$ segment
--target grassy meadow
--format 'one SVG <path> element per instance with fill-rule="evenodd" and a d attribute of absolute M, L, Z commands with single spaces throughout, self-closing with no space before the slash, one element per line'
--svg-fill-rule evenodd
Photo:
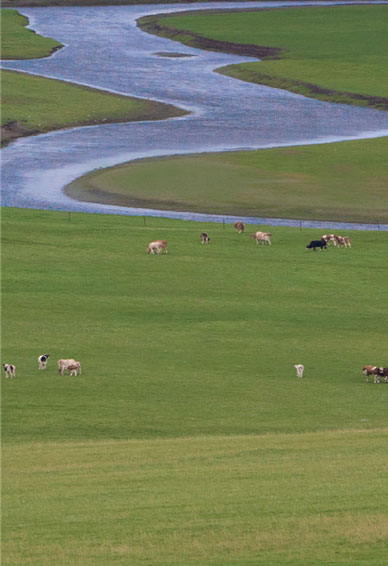
<path fill-rule="evenodd" d="M 249 236 L 256 226 L 239 236 L 231 225 L 199 223 L 150 218 L 78 214 L 5 208 L 2 215 L 3 303 L 3 361 L 17 365 L 17 379 L 2 380 L 3 442 L 3 565 L 96 564 L 187 564 L 200 565 L 300 564 L 380 565 L 387 550 L 387 494 L 383 483 L 386 460 L 388 387 L 365 382 L 360 370 L 366 363 L 386 364 L 387 232 L 351 232 L 353 247 L 313 253 L 304 246 L 323 231 L 271 228 L 273 246 L 257 246 Z M 82 377 L 59 376 L 56 359 L 69 356 L 83 361 Z M 159 238 L 169 241 L 169 254 L 160 256 L 146 255 L 147 242 Z M 42 353 L 51 354 L 46 372 L 38 371 L 37 356 Z M 293 363 L 305 363 L 305 379 L 297 380 Z M 209 246 L 201 245 L 199 235 L 205 229 L 213 239 Z"/>
<path fill-rule="evenodd" d="M 192 155 L 140 160 L 103 170 L 94 171 L 78 179 L 66 188 L 67 194 L 75 199 L 120 205 L 172 210 L 186 210 L 231 215 L 271 217 L 376 223 L 388 223 L 388 170 L 386 161 L 388 137 L 337 143 L 237 152 Z"/>
<path fill-rule="evenodd" d="M 217 13 L 191 13 L 163 16 L 151 16 L 140 19 L 140 26 L 151 32 L 170 37 L 187 44 L 226 51 L 231 43 L 243 46 L 245 54 L 249 54 L 249 46 L 262 46 L 281 50 L 268 55 L 270 59 L 254 63 L 231 65 L 218 70 L 222 73 L 240 79 L 285 89 L 319 99 L 388 109 L 388 6 L 342 6 L 303 8 L 285 8 L 272 10 Z M 212 46 L 203 42 L 201 38 L 215 40 L 219 43 Z"/>
<path fill-rule="evenodd" d="M 2 90 L 1 94 L 2 102 L 1 122 L 2 130 L 2 144 L 5 145 L 19 136 L 42 133 L 57 129 L 86 125 L 91 125 L 103 123 L 163 119 L 186 114 L 186 112 L 171 105 L 132 97 L 128 97 L 65 82 L 11 71 L 1 71 Z M 28 19 L 14 10 L 3 10 L 1 21 L 2 34 L 1 47 L 3 59 L 22 59 L 49 56 L 53 51 L 61 46 L 58 42 L 35 33 L 25 27 L 28 23 Z"/>

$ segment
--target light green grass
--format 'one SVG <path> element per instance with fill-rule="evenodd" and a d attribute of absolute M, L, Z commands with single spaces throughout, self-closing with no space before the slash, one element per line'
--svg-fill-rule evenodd
<path fill-rule="evenodd" d="M 336 6 L 320 8 L 290 8 L 255 12 L 173 15 L 161 18 L 158 22 L 162 27 L 161 34 L 167 34 L 184 43 L 198 42 L 195 38 L 185 37 L 186 32 L 223 42 L 281 48 L 280 60 L 273 60 L 224 67 L 221 72 L 239 78 L 291 90 L 321 99 L 387 108 L 388 94 L 388 6 Z M 352 94 L 373 97 L 383 97 L 385 101 L 373 101 L 357 100 Z M 317 85 L 334 92 L 316 93 L 311 86 Z M 181 35 L 174 35 L 177 29 L 182 31 Z M 350 93 L 346 98 L 340 92 Z"/>
<path fill-rule="evenodd" d="M 2 295 L 3 334 L 2 361 L 17 364 L 17 379 L 2 381 L 3 505 L 2 564 L 7 566 L 131 564 L 216 566 L 257 564 L 379 566 L 386 555 L 387 528 L 385 479 L 388 385 L 366 383 L 360 371 L 365 363 L 386 364 L 387 232 L 352 232 L 353 249 L 331 249 L 327 252 L 307 252 L 304 245 L 323 231 L 271 228 L 273 246 L 256 246 L 248 232 L 239 236 L 231 226 L 155 219 L 79 214 L 5 208 L 2 215 L 3 290 Z M 82 377 L 58 376 L 56 359 L 70 356 L 83 361 Z M 169 241 L 168 255 L 147 256 L 146 244 L 157 237 Z M 37 356 L 45 352 L 51 355 L 46 372 L 38 371 Z M 297 380 L 293 363 L 305 363 L 305 379 Z M 199 234 L 205 229 L 213 239 L 209 246 L 201 246 Z"/>
<path fill-rule="evenodd" d="M 271 228 L 273 246 L 259 246 L 248 236 L 255 226 L 239 237 L 233 227 L 155 219 L 131 218 L 98 215 L 72 214 L 70 223 L 66 213 L 3 210 L 3 361 L 17 364 L 17 380 L 3 382 L 3 442 L 141 438 L 307 431 L 338 428 L 378 427 L 387 424 L 386 402 L 388 387 L 366 385 L 360 369 L 367 363 L 386 365 L 386 312 L 383 306 L 388 302 L 386 249 L 388 233 L 352 233 L 353 249 L 332 249 L 326 252 L 307 251 L 304 246 L 325 231 Z M 78 379 L 58 376 L 56 360 L 67 356 L 82 360 L 85 375 Z M 169 242 L 168 256 L 147 256 L 147 243 L 161 237 Z M 51 356 L 48 371 L 38 372 L 36 357 L 47 351 Z M 306 379 L 301 383 L 296 379 L 293 364 L 301 362 L 306 365 Z M 209 246 L 201 246 L 199 234 L 205 229 L 213 240 Z"/>
<path fill-rule="evenodd" d="M 388 138 L 375 139 L 327 144 L 270 149 L 245 152 L 231 152 L 182 156 L 137 161 L 124 165 L 90 173 L 71 184 L 66 190 L 71 197 L 82 200 L 130 206 L 250 216 L 384 223 L 388 223 L 388 170 L 386 157 L 388 148 Z"/>
<path fill-rule="evenodd" d="M 1 71 L 2 90 L 2 110 L 1 117 L 3 145 L 22 135 L 36 134 L 63 128 L 104 123 L 163 119 L 186 114 L 186 112 L 171 105 L 114 94 L 61 81 L 8 71 Z M 13 10 L 4 10 L 2 14 L 2 57 L 6 59 L 34 58 L 47 56 L 60 45 L 58 42 L 41 36 L 25 28 L 28 19 Z"/>
<path fill-rule="evenodd" d="M 94 566 L 102 564 L 224 566 L 280 565 L 381 566 L 386 559 L 388 534 L 387 495 L 384 471 L 386 467 L 387 429 L 381 430 L 284 435 L 217 437 L 138 441 L 102 441 L 71 443 L 36 443 L 4 448 L 3 497 L 3 565 L 48 566 L 52 564 Z"/>

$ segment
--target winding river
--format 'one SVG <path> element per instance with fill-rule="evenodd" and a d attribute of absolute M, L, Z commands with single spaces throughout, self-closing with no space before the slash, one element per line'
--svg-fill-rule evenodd
<path fill-rule="evenodd" d="M 69 129 L 17 140 L 2 151 L 2 206 L 136 215 L 147 215 L 215 221 L 233 221 L 233 217 L 139 209 L 73 201 L 63 193 L 63 186 L 88 171 L 144 157 L 199 152 L 208 152 L 309 144 L 388 135 L 388 113 L 370 109 L 322 102 L 284 91 L 248 83 L 214 73 L 213 69 L 228 64 L 249 61 L 249 58 L 199 50 L 144 33 L 136 27 L 136 20 L 146 14 L 210 8 L 247 7 L 245 3 L 192 4 L 135 6 L 22 8 L 18 10 L 29 18 L 31 27 L 40 34 L 53 37 L 66 46 L 47 59 L 2 62 L 2 67 L 74 82 L 124 94 L 167 102 L 192 111 L 188 116 L 161 121 L 112 124 Z M 257 223 L 299 225 L 299 221 L 253 218 L 247 218 L 248 222 Z M 155 53 L 178 52 L 196 56 L 186 58 L 160 57 Z M 278 6 L 279 2 L 249 2 L 249 7 Z M 346 225 L 350 228 L 377 229 L 372 225 Z M 304 226 L 319 226 L 323 224 L 304 221 Z M 339 227 L 339 223 L 324 223 L 328 227 Z M 388 225 L 379 228 L 388 230 Z"/>

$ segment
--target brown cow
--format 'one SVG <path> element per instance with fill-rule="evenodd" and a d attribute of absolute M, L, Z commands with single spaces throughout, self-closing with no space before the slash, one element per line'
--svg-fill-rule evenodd
<path fill-rule="evenodd" d="M 71 364 L 66 367 L 67 371 L 69 371 L 69 375 L 72 376 L 77 376 L 79 371 L 80 376 L 82 373 L 81 363 L 79 362 L 74 363 L 76 364 Z"/>
<path fill-rule="evenodd" d="M 380 371 L 380 367 L 368 365 L 363 367 L 363 373 L 366 378 L 366 381 L 369 382 L 369 377 L 373 375 L 374 379 L 374 383 L 378 383 L 379 381 Z"/>
<path fill-rule="evenodd" d="M 245 224 L 243 222 L 239 221 L 234 223 L 234 228 L 239 231 L 238 232 L 239 234 L 244 232 L 245 228 Z"/>

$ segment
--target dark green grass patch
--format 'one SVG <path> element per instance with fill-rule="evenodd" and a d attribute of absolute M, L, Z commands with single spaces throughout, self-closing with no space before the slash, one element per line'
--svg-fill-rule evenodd
<path fill-rule="evenodd" d="M 386 343 L 388 289 L 386 253 L 388 233 L 352 233 L 353 249 L 330 249 L 326 252 L 307 251 L 304 246 L 323 231 L 272 228 L 273 246 L 257 246 L 247 233 L 239 236 L 232 227 L 157 219 L 140 218 L 71 214 L 69 223 L 67 213 L 5 209 L 3 213 L 3 361 L 17 365 L 17 379 L 3 381 L 3 443 L 168 437 L 221 434 L 260 434 L 270 432 L 296 432 L 343 428 L 366 428 L 386 426 L 388 385 L 366 384 L 361 372 L 365 363 L 388 365 Z M 58 376 L 56 359 L 74 357 L 83 363 L 82 377 Z M 167 239 L 170 253 L 162 256 L 146 255 L 146 246 L 152 239 Z M 37 356 L 47 352 L 51 356 L 47 371 L 38 371 Z M 305 363 L 306 378 L 298 381 L 292 364 Z M 209 246 L 201 246 L 199 234 L 205 229 L 213 240 Z"/>
<path fill-rule="evenodd" d="M 65 191 L 73 198 L 94 202 L 172 210 L 184 210 L 232 215 L 378 223 L 388 223 L 388 172 L 387 161 L 388 137 L 339 143 L 269 149 L 245 152 L 231 152 L 171 157 L 139 161 L 90 173 L 69 185 Z"/>
<path fill-rule="evenodd" d="M 379 566 L 386 561 L 388 522 L 386 513 L 387 499 L 384 470 L 386 466 L 387 430 L 339 431 L 313 434 L 217 437 L 137 441 L 104 441 L 69 443 L 36 443 L 4 447 L 3 484 L 3 527 L 2 548 L 3 566 L 49 566 L 53 564 L 93 566 L 103 564 L 175 566 L 241 566 L 285 564 L 289 566 Z"/>
<path fill-rule="evenodd" d="M 258 11 L 248 11 L 228 13 L 208 13 L 144 17 L 139 21 L 139 25 L 148 31 L 173 38 L 184 43 L 210 49 L 235 52 L 274 60 L 228 66 L 218 70 L 223 73 L 241 79 L 286 89 L 325 100 L 370 106 L 384 109 L 388 109 L 388 57 L 388 8 L 384 6 L 339 6 L 320 8 L 294 8 Z"/>

